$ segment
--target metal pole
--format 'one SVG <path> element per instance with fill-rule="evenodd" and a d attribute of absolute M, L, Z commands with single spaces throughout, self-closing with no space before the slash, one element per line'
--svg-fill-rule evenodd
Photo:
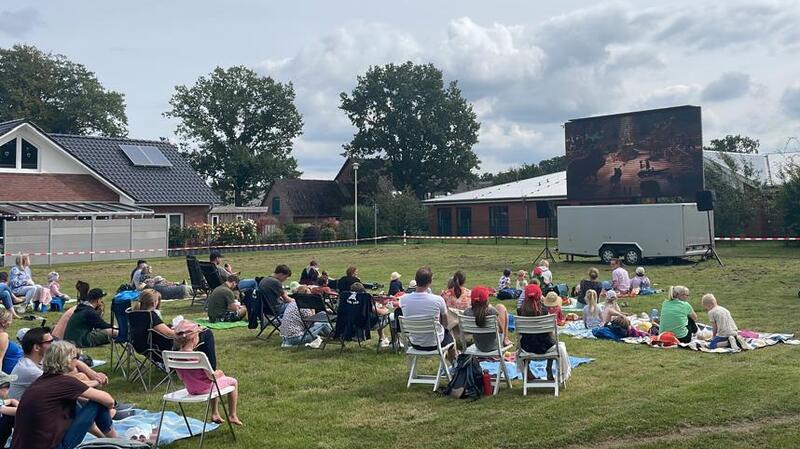
<path fill-rule="evenodd" d="M 353 165 L 354 171 L 354 193 L 355 191 L 354 200 L 354 210 L 355 232 L 355 244 L 357 247 L 358 241 L 358 174 L 358 170 L 359 166 L 357 163 Z"/>
<path fill-rule="evenodd" d="M 377 215 L 378 211 L 376 203 L 373 204 L 374 214 L 374 244 L 377 249 Z"/>

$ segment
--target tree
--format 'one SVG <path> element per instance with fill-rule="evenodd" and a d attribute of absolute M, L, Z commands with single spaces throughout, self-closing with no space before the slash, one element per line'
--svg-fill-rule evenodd
<path fill-rule="evenodd" d="M 790 164 L 780 173 L 783 180 L 782 186 L 777 196 L 777 202 L 778 206 L 782 212 L 783 220 L 787 235 L 796 236 L 800 236 L 800 165 L 794 164 Z"/>
<path fill-rule="evenodd" d="M 217 67 L 209 76 L 201 76 L 192 87 L 177 86 L 170 102 L 172 109 L 163 115 L 180 120 L 176 133 L 189 143 L 183 145 L 183 152 L 198 173 L 211 180 L 212 187 L 226 203 L 232 202 L 237 206 L 244 205 L 265 191 L 275 179 L 299 176 L 296 160 L 291 156 L 292 141 L 301 134 L 302 118 L 294 104 L 295 95 L 292 83 L 282 84 L 242 66 L 235 66 L 227 69 Z"/>
<path fill-rule="evenodd" d="M 34 46 L 16 45 L 9 49 L 0 49 L 0 122 L 22 118 L 29 118 L 47 132 L 85 135 L 90 134 L 100 134 L 110 136 L 125 136 L 127 132 L 127 121 L 123 94 L 105 89 L 92 72 L 82 65 L 71 61 L 62 55 L 42 52 Z"/>
<path fill-rule="evenodd" d="M 757 154 L 760 146 L 759 140 L 740 135 L 727 135 L 720 139 L 713 139 L 710 141 L 710 145 L 704 148 L 704 150 L 736 153 Z"/>
<path fill-rule="evenodd" d="M 496 185 L 527 179 L 566 170 L 566 156 L 557 156 L 552 158 L 540 161 L 539 164 L 524 164 L 518 168 L 513 168 L 500 172 L 496 174 L 486 173 L 482 175 L 481 180 L 491 182 L 492 185 Z"/>
<path fill-rule="evenodd" d="M 357 130 L 351 142 L 343 146 L 349 155 L 358 159 L 386 159 L 388 173 L 396 189 L 413 191 L 415 196 L 420 199 L 433 192 L 451 191 L 462 181 L 474 179 L 473 169 L 478 167 L 479 161 L 472 148 L 477 141 L 479 126 L 472 106 L 463 98 L 455 80 L 445 87 L 442 72 L 431 64 L 419 65 L 407 62 L 401 65 L 388 64 L 382 67 L 371 67 L 364 76 L 359 76 L 357 85 L 349 96 L 345 91 L 340 94 L 341 107 Z"/>
<path fill-rule="evenodd" d="M 394 190 L 390 180 L 383 176 L 378 182 L 374 194 L 364 202 L 360 202 L 358 209 L 359 225 L 358 234 L 359 238 L 368 238 L 374 236 L 374 205 L 378 207 L 378 235 L 402 235 L 405 230 L 410 235 L 417 235 L 428 231 L 428 210 L 412 191 L 400 192 Z M 349 205 L 344 207 L 342 213 L 343 221 L 353 226 L 354 218 L 354 206 Z"/>

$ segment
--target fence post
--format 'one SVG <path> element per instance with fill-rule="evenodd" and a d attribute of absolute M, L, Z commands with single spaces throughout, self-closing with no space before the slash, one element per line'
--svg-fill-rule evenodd
<path fill-rule="evenodd" d="M 406 246 L 407 242 L 407 233 L 405 229 L 403 232 L 403 246 Z"/>
<path fill-rule="evenodd" d="M 53 219 L 48 219 L 48 265 L 52 265 L 52 247 L 53 243 L 52 224 Z"/>
<path fill-rule="evenodd" d="M 94 262 L 95 260 L 95 216 L 92 216 L 90 222 L 90 262 Z"/>

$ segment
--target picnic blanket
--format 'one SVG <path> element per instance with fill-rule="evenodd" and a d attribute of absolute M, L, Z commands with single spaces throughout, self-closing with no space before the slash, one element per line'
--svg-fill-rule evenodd
<path fill-rule="evenodd" d="M 800 345 L 800 340 L 794 339 L 794 334 L 768 333 L 749 331 L 740 331 L 740 334 L 750 346 L 751 349 L 758 349 L 771 346 L 780 343 L 792 345 Z M 707 340 L 700 339 L 696 338 L 689 343 L 680 343 L 676 346 L 668 347 L 664 347 L 664 349 L 669 349 L 679 347 L 692 350 L 710 353 L 737 353 L 743 350 L 736 348 L 719 348 L 713 349 L 709 348 Z M 564 327 L 559 329 L 559 333 L 577 338 L 595 339 L 590 329 L 586 329 L 582 320 L 572 322 L 568 322 Z M 619 341 L 630 344 L 646 344 L 651 347 L 658 348 L 662 348 L 661 346 L 650 346 L 651 336 L 645 337 L 629 337 L 620 339 Z M 705 324 L 697 323 L 699 334 L 703 334 L 710 335 L 711 327 Z M 631 318 L 631 323 L 634 327 L 642 320 L 638 318 Z"/>
<path fill-rule="evenodd" d="M 137 433 L 140 431 L 149 435 L 157 428 L 160 416 L 160 412 L 150 412 L 146 410 L 136 409 L 134 415 L 117 421 L 113 421 L 114 428 L 120 437 L 125 437 L 127 430 L 137 428 Z M 166 445 L 180 439 L 189 438 L 190 435 L 182 416 L 172 411 L 165 412 L 161 433 L 159 440 L 159 445 Z M 201 433 L 203 426 L 203 422 L 197 419 L 189 417 L 188 420 L 193 435 L 197 436 Z M 209 422 L 206 426 L 206 432 L 211 431 L 219 427 L 219 424 Z M 87 434 L 84 442 L 96 439 L 91 434 Z"/>
<path fill-rule="evenodd" d="M 546 361 L 533 361 L 529 363 L 530 370 L 535 377 L 544 379 L 546 376 Z M 507 373 L 511 379 L 521 379 L 522 375 L 518 370 L 515 362 L 511 361 L 505 361 Z M 479 363 L 482 369 L 487 371 L 491 375 L 496 375 L 496 374 L 500 367 L 499 362 L 485 361 Z M 578 366 L 594 361 L 594 359 L 580 357 L 570 356 L 570 365 L 573 369 Z M 553 369 L 557 371 L 557 363 Z"/>
<path fill-rule="evenodd" d="M 199 318 L 194 320 L 198 324 L 204 327 L 221 330 L 224 329 L 228 329 L 240 327 L 248 327 L 248 320 L 242 320 L 234 322 L 213 322 L 213 323 L 206 319 Z"/>

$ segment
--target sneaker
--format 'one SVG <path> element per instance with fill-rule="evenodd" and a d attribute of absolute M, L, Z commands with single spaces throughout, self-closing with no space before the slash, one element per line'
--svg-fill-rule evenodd
<path fill-rule="evenodd" d="M 311 342 L 306 344 L 305 346 L 315 349 L 319 349 L 323 342 L 322 338 L 318 336 L 315 340 Z"/>
<path fill-rule="evenodd" d="M 735 337 L 737 343 L 742 350 L 748 350 L 752 349 L 748 342 L 747 342 L 745 338 L 737 334 Z"/>
<path fill-rule="evenodd" d="M 389 339 L 385 338 L 380 341 L 380 345 L 378 345 L 382 348 L 386 348 L 389 347 L 391 343 L 390 343 Z"/>

